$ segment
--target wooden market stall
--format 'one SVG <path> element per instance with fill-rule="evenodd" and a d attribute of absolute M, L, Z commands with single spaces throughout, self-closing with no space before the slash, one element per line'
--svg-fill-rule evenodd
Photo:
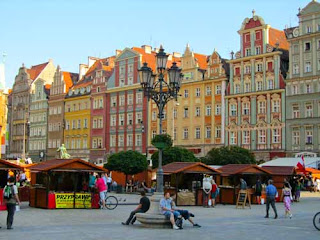
<path fill-rule="evenodd" d="M 262 183 L 268 182 L 266 181 L 271 178 L 271 173 L 267 170 L 260 167 L 256 165 L 246 164 L 227 164 L 218 169 L 221 173 L 220 178 L 220 186 L 219 184 L 220 192 L 220 199 L 216 202 L 226 204 L 236 204 L 237 198 L 240 188 L 240 178 L 243 178 L 247 183 L 247 190 L 252 203 L 256 203 L 254 195 L 255 191 L 254 188 L 257 180 L 259 177 Z"/>
<path fill-rule="evenodd" d="M 32 186 L 30 189 L 30 206 L 33 207 L 54 209 L 55 208 L 85 208 L 98 207 L 92 205 L 94 199 L 99 198 L 97 193 L 90 194 L 87 187 L 89 179 L 89 173 L 94 172 L 98 173 L 107 172 L 107 170 L 80 159 L 53 159 L 34 165 L 29 168 L 31 172 L 31 182 Z"/>
<path fill-rule="evenodd" d="M 204 175 L 208 175 L 213 176 L 214 179 L 219 180 L 220 171 L 212 168 L 202 163 L 198 162 L 174 162 L 163 166 L 165 192 L 169 192 L 173 195 L 176 195 L 176 204 L 181 206 L 184 205 L 202 205 L 202 183 Z"/>
<path fill-rule="evenodd" d="M 3 201 L 3 188 L 7 185 L 9 172 L 10 174 L 14 175 L 15 177 L 18 171 L 23 171 L 23 168 L 18 165 L 15 164 L 5 160 L 0 160 L 0 210 L 5 210 L 6 208 Z M 25 193 L 24 192 L 21 187 L 18 191 L 19 192 L 19 196 L 22 196 L 21 199 L 24 200 L 23 196 L 21 194 Z M 24 186 L 23 189 L 25 188 Z"/>

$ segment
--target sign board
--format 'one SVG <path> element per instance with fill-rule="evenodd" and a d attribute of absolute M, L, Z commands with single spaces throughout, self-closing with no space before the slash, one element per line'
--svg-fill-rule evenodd
<path fill-rule="evenodd" d="M 317 157 L 317 154 L 312 152 L 299 152 L 301 153 L 296 153 L 295 156 L 297 158 L 301 158 L 303 156 L 305 158 L 310 158 Z"/>
<path fill-rule="evenodd" d="M 91 208 L 91 194 L 89 193 L 55 193 L 55 198 L 56 208 Z"/>
<path fill-rule="evenodd" d="M 236 208 L 238 208 L 238 206 L 242 206 L 242 208 L 245 208 L 245 206 L 248 199 L 249 206 L 251 209 L 251 202 L 250 197 L 247 190 L 240 190 L 238 194 L 238 196 L 236 204 Z"/>

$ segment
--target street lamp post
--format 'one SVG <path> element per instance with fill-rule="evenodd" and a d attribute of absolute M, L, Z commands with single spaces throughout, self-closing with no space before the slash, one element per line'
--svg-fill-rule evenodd
<path fill-rule="evenodd" d="M 161 45 L 160 49 L 156 56 L 157 70 L 157 74 L 154 74 L 151 69 L 146 62 L 143 65 L 139 70 L 140 74 L 140 78 L 142 89 L 143 87 L 144 95 L 148 100 L 152 99 L 156 103 L 159 112 L 158 116 L 159 120 L 159 134 L 162 134 L 162 127 L 163 111 L 166 104 L 172 99 L 177 100 L 178 94 L 183 76 L 180 69 L 175 62 L 173 62 L 171 68 L 167 69 L 166 68 L 168 56 L 164 51 Z M 159 156 L 157 176 L 157 192 L 162 193 L 163 191 L 163 180 L 162 157 L 162 149 L 159 149 Z M 169 81 L 165 81 L 164 77 L 167 72 L 168 78 L 169 76 Z"/>

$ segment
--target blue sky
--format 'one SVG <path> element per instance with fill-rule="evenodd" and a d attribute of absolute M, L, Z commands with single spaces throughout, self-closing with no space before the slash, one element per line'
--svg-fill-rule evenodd
<path fill-rule="evenodd" d="M 87 56 L 104 57 L 114 55 L 116 49 L 147 44 L 154 47 L 163 44 L 167 52 L 183 52 L 187 42 L 196 53 L 211 54 L 215 47 L 224 58 L 229 58 L 229 52 L 239 50 L 239 40 L 238 31 L 244 18 L 252 16 L 252 9 L 256 9 L 256 14 L 263 17 L 265 22 L 278 29 L 284 29 L 286 25 L 293 26 L 298 25 L 298 19 L 296 15 L 299 7 L 304 8 L 311 0 L 230 0 L 226 1 L 218 0 L 124 0 L 111 1 L 105 0 L 0 0 L 0 54 L 6 52 L 6 85 L 11 88 L 19 68 L 23 63 L 28 67 L 53 59 L 55 65 L 59 64 L 64 71 L 78 72 L 79 63 L 87 63 Z"/>

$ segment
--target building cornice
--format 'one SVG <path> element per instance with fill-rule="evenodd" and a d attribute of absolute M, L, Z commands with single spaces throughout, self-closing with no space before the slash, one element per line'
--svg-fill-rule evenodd
<path fill-rule="evenodd" d="M 228 95 L 224 97 L 226 98 L 230 98 L 245 97 L 252 96 L 263 95 L 268 94 L 281 93 L 285 91 L 285 89 L 274 89 L 276 90 L 272 90 L 255 92 L 239 94 Z"/>
<path fill-rule="evenodd" d="M 276 51 L 274 52 L 261 54 L 259 55 L 253 55 L 245 57 L 234 59 L 228 60 L 227 63 L 236 63 L 244 61 L 249 61 L 253 59 L 257 59 L 267 57 L 272 57 L 274 55 L 282 55 L 282 52 L 280 51 Z"/>

